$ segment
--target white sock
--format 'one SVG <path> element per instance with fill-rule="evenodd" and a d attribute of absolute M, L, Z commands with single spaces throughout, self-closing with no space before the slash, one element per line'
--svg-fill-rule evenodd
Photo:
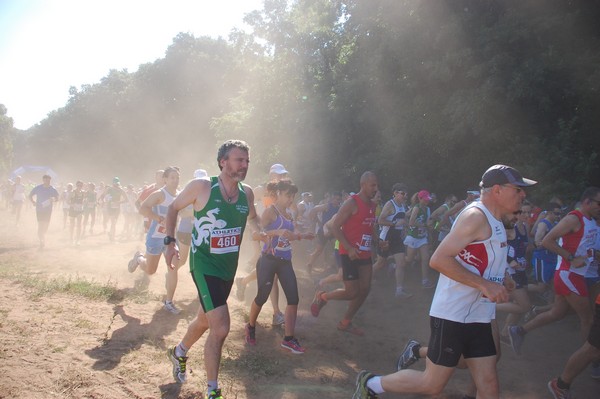
<path fill-rule="evenodd" d="M 372 378 L 370 378 L 367 382 L 367 388 L 368 388 L 376 394 L 379 394 L 384 393 L 384 390 L 381 383 L 381 376 L 376 376 Z"/>
<path fill-rule="evenodd" d="M 207 382 L 208 386 L 208 390 L 207 394 L 210 395 L 210 393 L 214 390 L 218 389 L 218 384 L 217 380 L 210 380 L 208 381 Z"/>
<path fill-rule="evenodd" d="M 186 348 L 183 344 L 182 342 L 175 347 L 175 356 L 178 357 L 185 357 L 189 348 Z"/>

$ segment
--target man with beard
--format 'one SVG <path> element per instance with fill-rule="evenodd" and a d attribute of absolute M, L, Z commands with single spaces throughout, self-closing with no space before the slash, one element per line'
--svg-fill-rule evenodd
<path fill-rule="evenodd" d="M 321 310 L 329 300 L 348 300 L 349 304 L 343 319 L 338 325 L 338 330 L 361 336 L 365 335 L 363 331 L 352 324 L 352 320 L 358 310 L 365 300 L 370 290 L 372 277 L 372 267 L 371 244 L 376 219 L 375 212 L 375 205 L 372 201 L 378 190 L 378 183 L 376 175 L 368 170 L 360 178 L 360 191 L 356 194 L 352 195 L 343 203 L 333 221 L 332 226 L 332 233 L 340 242 L 339 253 L 341 258 L 344 288 L 329 292 L 317 291 L 311 307 L 311 314 L 317 318 Z"/>
<path fill-rule="evenodd" d="M 190 259 L 190 270 L 198 292 L 201 306 L 195 319 L 191 322 L 185 335 L 178 345 L 168 350 L 168 356 L 173 364 L 173 375 L 178 384 L 186 381 L 186 369 L 187 353 L 194 343 L 200 339 L 204 332 L 209 331 L 204 347 L 204 361 L 208 386 L 208 399 L 223 399 L 217 381 L 223 344 L 230 330 L 230 318 L 227 302 L 234 280 L 238 264 L 240 246 L 246 222 L 250 221 L 255 231 L 259 230 L 252 189 L 242 182 L 246 176 L 249 164 L 249 147 L 245 142 L 238 140 L 228 140 L 218 150 L 217 162 L 221 171 L 218 176 L 190 181 L 169 207 L 166 218 L 166 235 L 165 239 L 167 264 L 174 268 L 178 263 L 179 253 L 174 236 L 178 213 L 188 205 L 193 204 L 194 217 Z"/>

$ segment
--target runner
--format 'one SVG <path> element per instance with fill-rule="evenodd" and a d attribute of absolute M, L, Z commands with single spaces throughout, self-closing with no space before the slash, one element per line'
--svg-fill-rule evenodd
<path fill-rule="evenodd" d="M 140 213 L 151 221 L 150 227 L 147 233 L 146 244 L 146 252 L 143 256 L 138 250 L 128 264 L 129 273 L 133 273 L 138 267 L 148 275 L 153 275 L 157 270 L 161 256 L 166 251 L 166 245 L 164 244 L 165 232 L 165 219 L 167 215 L 168 206 L 173 202 L 177 194 L 180 174 L 178 167 L 169 167 L 164 169 L 163 176 L 165 185 L 148 196 L 140 206 Z M 165 300 L 164 305 L 166 310 L 177 315 L 179 311 L 173 303 L 171 294 L 170 300 Z M 177 267 L 167 267 L 167 273 L 176 273 Z M 167 283 L 170 281 L 167 276 Z M 167 266 L 172 266 L 168 262 Z"/>
<path fill-rule="evenodd" d="M 82 235 L 84 235 L 87 228 L 88 220 L 90 221 L 89 235 L 93 235 L 93 231 L 95 223 L 96 217 L 97 198 L 98 198 L 96 190 L 95 183 L 89 182 L 87 186 L 85 205 L 83 222 L 82 231 Z"/>
<path fill-rule="evenodd" d="M 121 204 L 127 202 L 127 193 L 122 189 L 119 177 L 114 177 L 112 186 L 106 188 L 100 199 L 101 201 L 105 202 L 106 216 L 111 225 L 108 234 L 110 242 L 114 242 L 115 238 L 116 225 L 120 212 Z"/>
<path fill-rule="evenodd" d="M 261 310 L 269 295 L 276 275 L 281 284 L 287 300 L 287 304 L 285 312 L 285 331 L 281 347 L 290 351 L 295 354 L 304 354 L 304 349 L 294 335 L 299 300 L 297 280 L 292 265 L 292 248 L 290 240 L 311 239 L 315 236 L 311 233 L 295 233 L 293 219 L 288 210 L 293 202 L 298 188 L 288 179 L 268 183 L 266 188 L 273 198 L 273 204 L 263 212 L 261 219 L 261 226 L 264 230 L 260 236 L 265 242 L 257 267 L 258 292 L 250 307 L 249 321 L 245 327 L 245 339 L 247 344 L 256 345 L 256 322 Z"/>
<path fill-rule="evenodd" d="M 496 368 L 497 352 L 493 337 L 491 321 L 495 318 L 495 303 L 508 301 L 508 290 L 502 285 L 506 264 L 506 236 L 502 219 L 517 211 L 526 196 L 523 188 L 537 183 L 524 178 L 513 168 L 503 165 L 493 165 L 483 175 L 480 185 L 482 189 L 481 201 L 472 203 L 460 214 L 447 237 L 441 243 L 431 259 L 431 267 L 439 271 L 440 275 L 430 311 L 431 335 L 427 355 L 425 371 L 401 370 L 391 375 L 377 376 L 364 370 L 358 374 L 353 399 L 371 399 L 384 392 L 438 395 L 445 387 L 462 355 L 476 384 L 478 398 L 499 398 L 499 388 Z"/>
<path fill-rule="evenodd" d="M 45 174 L 42 178 L 43 183 L 35 187 L 32 190 L 29 195 L 29 199 L 36 207 L 36 213 L 38 224 L 38 230 L 39 248 L 42 249 L 45 247 L 45 237 L 48 229 L 53 207 L 53 203 L 59 200 L 59 193 L 54 187 L 50 185 L 51 180 L 51 176 Z"/>
<path fill-rule="evenodd" d="M 179 212 L 180 221 L 177 226 L 176 237 L 180 257 L 176 268 L 167 268 L 166 279 L 166 296 L 164 305 L 166 310 L 172 313 L 177 314 L 181 311 L 173 304 L 174 295 L 178 282 L 178 272 L 181 267 L 187 263 L 190 250 L 193 227 L 194 214 L 193 209 L 193 205 L 190 204 Z M 207 179 L 207 172 L 203 169 L 197 169 L 194 173 L 194 179 Z"/>
<path fill-rule="evenodd" d="M 63 216 L 63 229 L 66 229 L 68 217 L 69 215 L 70 203 L 71 195 L 73 191 L 73 184 L 69 182 L 66 186 L 66 188 L 61 194 L 60 200 L 62 204 Z"/>
<path fill-rule="evenodd" d="M 402 183 L 396 183 L 392 188 L 393 197 L 385 204 L 381 213 L 378 219 L 378 224 L 382 227 L 379 238 L 387 243 L 388 250 L 382 252 L 383 263 L 388 257 L 393 256 L 395 264 L 395 274 L 396 282 L 395 297 L 399 299 L 406 299 L 414 296 L 406 290 L 404 285 L 406 264 L 405 256 L 406 254 L 406 248 L 404 244 L 404 237 L 405 227 L 407 223 L 406 218 L 406 213 L 409 209 L 406 205 L 407 187 Z M 381 258 L 378 262 L 382 262 Z"/>
<path fill-rule="evenodd" d="M 25 187 L 22 181 L 21 176 L 16 176 L 14 180 L 14 184 L 12 186 L 12 209 L 15 216 L 15 224 L 18 225 L 20 220 L 21 212 L 24 202 L 26 198 Z"/>
<path fill-rule="evenodd" d="M 223 399 L 218 384 L 218 376 L 222 347 L 230 329 L 230 318 L 227 300 L 233 284 L 238 264 L 240 246 L 247 220 L 255 231 L 259 230 L 254 203 L 254 197 L 251 187 L 241 183 L 247 175 L 249 160 L 249 147 L 245 142 L 237 140 L 228 140 L 219 149 L 217 158 L 220 174 L 209 179 L 195 179 L 190 182 L 169 207 L 166 220 L 166 233 L 165 242 L 167 246 L 166 257 L 167 262 L 173 269 L 177 264 L 179 255 L 174 236 L 178 212 L 190 204 L 194 205 L 194 227 L 190 265 L 192 277 L 197 287 L 201 306 L 195 319 L 189 324 L 186 334 L 178 345 L 168 350 L 168 356 L 173 364 L 173 375 L 177 383 L 184 383 L 187 378 L 187 351 L 209 330 L 204 347 L 204 362 L 208 387 L 208 399 Z"/>
<path fill-rule="evenodd" d="M 427 190 L 420 190 L 417 195 L 418 203 L 411 208 L 410 214 L 410 218 L 408 222 L 408 227 L 404 241 L 407 253 L 406 258 L 406 262 L 409 266 L 415 260 L 418 252 L 421 265 L 421 280 L 422 288 L 427 289 L 435 287 L 435 285 L 429 278 L 429 260 L 430 254 L 428 240 L 428 231 L 430 211 L 428 206 L 431 196 Z"/>
<path fill-rule="evenodd" d="M 512 347 L 516 354 L 520 354 L 526 334 L 535 329 L 565 317 L 571 307 L 579 316 L 582 337 L 585 339 L 591 326 L 593 314 L 589 299 L 588 291 L 584 276 L 593 258 L 593 249 L 595 245 L 596 237 L 600 233 L 600 229 L 594 219 L 600 217 L 600 188 L 594 187 L 588 187 L 582 195 L 580 209 L 571 212 L 560 221 L 542 240 L 542 246 L 559 256 L 558 263 L 554 277 L 555 298 L 552 309 L 537 316 L 522 326 L 510 326 L 509 333 Z M 561 239 L 561 244 L 557 243 L 557 239 Z"/>
<path fill-rule="evenodd" d="M 85 206 L 86 194 L 83 190 L 83 181 L 77 181 L 74 189 L 71 194 L 69 204 L 70 232 L 70 244 L 79 246 L 82 232 L 82 223 L 84 208 Z M 76 231 L 75 238 L 74 236 L 75 230 Z"/>
<path fill-rule="evenodd" d="M 250 242 L 255 253 L 249 263 L 254 267 L 252 271 L 244 277 L 239 277 L 235 279 L 236 287 L 236 295 L 238 300 L 245 301 L 245 289 L 250 282 L 257 280 L 257 267 L 261 253 L 261 248 L 259 243 Z M 272 325 L 276 326 L 285 324 L 285 317 L 279 306 L 279 289 L 278 278 L 276 277 L 273 283 L 270 298 L 271 303 L 273 308 Z M 257 186 L 254 190 L 255 197 L 261 199 L 257 207 L 257 215 L 260 217 L 264 211 L 270 207 L 273 203 L 273 199 L 266 188 L 267 184 Z M 269 182 L 287 179 L 289 173 L 282 164 L 273 164 L 269 171 Z M 296 204 L 295 203 L 290 206 L 292 214 L 297 214 Z"/>
<path fill-rule="evenodd" d="M 375 205 L 372 201 L 378 190 L 377 176 L 372 172 L 368 171 L 361 176 L 359 193 L 351 196 L 341 207 L 333 222 L 332 229 L 333 234 L 340 243 L 339 253 L 342 261 L 344 288 L 328 292 L 317 291 L 311 307 L 311 312 L 314 317 L 318 317 L 322 308 L 326 305 L 329 300 L 344 300 L 349 301 L 348 307 L 343 319 L 338 324 L 338 330 L 361 336 L 365 334 L 363 330 L 353 325 L 352 320 L 370 292 L 372 276 L 371 238 L 374 233 L 375 215 Z"/>

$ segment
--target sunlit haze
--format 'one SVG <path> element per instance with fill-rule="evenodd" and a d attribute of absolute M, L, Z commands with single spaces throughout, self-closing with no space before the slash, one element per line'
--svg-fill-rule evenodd
<path fill-rule="evenodd" d="M 262 8 L 262 0 L 174 0 L 170 1 L 138 0 L 119 1 L 115 0 L 1 0 L 0 5 L 0 104 L 4 104 L 17 129 L 26 129 L 44 119 L 49 112 L 64 106 L 69 96 L 69 87 L 96 83 L 112 69 L 135 72 L 139 65 L 161 58 L 176 35 L 181 32 L 188 32 L 196 36 L 227 37 L 233 27 L 243 27 L 243 16 L 253 10 Z"/>

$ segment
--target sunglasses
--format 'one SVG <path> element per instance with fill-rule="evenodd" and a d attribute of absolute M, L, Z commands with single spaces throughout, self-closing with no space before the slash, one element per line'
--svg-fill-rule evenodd
<path fill-rule="evenodd" d="M 504 187 L 508 187 L 511 188 L 515 190 L 517 194 L 519 194 L 524 191 L 522 188 L 517 187 L 509 185 L 506 185 L 504 184 L 500 186 Z"/>

